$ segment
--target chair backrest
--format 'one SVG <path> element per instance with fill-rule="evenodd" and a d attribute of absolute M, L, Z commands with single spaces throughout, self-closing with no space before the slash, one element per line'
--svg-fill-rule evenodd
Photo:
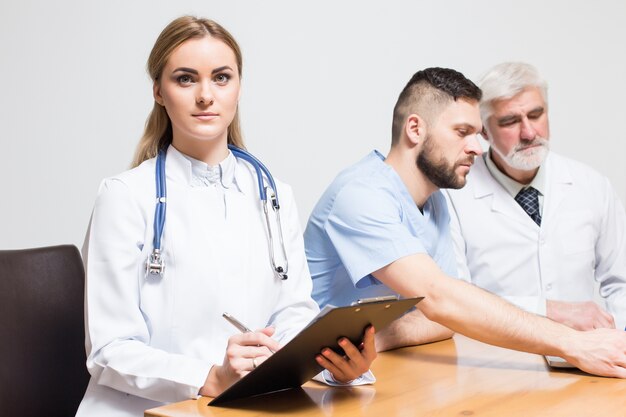
<path fill-rule="evenodd" d="M 0 250 L 0 416 L 74 416 L 90 378 L 86 366 L 84 323 L 84 271 L 80 253 L 74 245 L 59 246 L 19 250 Z"/>

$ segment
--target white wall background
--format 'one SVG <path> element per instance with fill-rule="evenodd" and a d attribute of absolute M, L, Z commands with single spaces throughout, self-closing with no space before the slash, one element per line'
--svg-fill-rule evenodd
<path fill-rule="evenodd" d="M 2 0 L 0 10 L 0 249 L 71 243 L 81 246 L 100 179 L 127 169 L 152 103 L 151 88 L 144 64 L 157 35 L 170 20 L 185 13 L 214 18 L 232 32 L 244 50 L 244 90 L 241 104 L 244 131 L 249 149 L 267 163 L 275 175 L 294 186 L 303 225 L 319 195 L 337 172 L 375 148 L 388 151 L 392 108 L 401 89 L 415 71 L 430 66 L 452 67 L 475 79 L 490 66 L 506 60 L 522 60 L 536 65 L 550 83 L 550 109 L 553 149 L 591 165 L 609 177 L 623 201 L 626 194 L 626 169 L 623 162 L 626 148 L 626 2 L 622 0 L 527 0 L 522 2 L 486 0 L 340 1 L 162 1 L 148 0 L 66 1 Z"/>

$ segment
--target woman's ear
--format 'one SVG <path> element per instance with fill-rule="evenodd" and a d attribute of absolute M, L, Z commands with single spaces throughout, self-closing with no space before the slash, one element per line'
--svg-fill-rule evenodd
<path fill-rule="evenodd" d="M 155 100 L 159 105 L 164 106 L 164 103 L 163 98 L 161 94 L 160 83 L 156 79 L 153 84 L 153 96 Z"/>

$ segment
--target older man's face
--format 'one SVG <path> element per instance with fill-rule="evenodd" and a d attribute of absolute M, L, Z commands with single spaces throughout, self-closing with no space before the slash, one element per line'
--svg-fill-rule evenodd
<path fill-rule="evenodd" d="M 548 150 L 549 126 L 546 103 L 539 89 L 534 86 L 526 89 L 509 99 L 497 100 L 492 103 L 493 113 L 487 121 L 486 126 L 487 137 L 493 150 L 492 157 L 498 166 L 503 164 L 515 170 L 526 171 L 532 171 L 539 167 L 547 155 Z"/>

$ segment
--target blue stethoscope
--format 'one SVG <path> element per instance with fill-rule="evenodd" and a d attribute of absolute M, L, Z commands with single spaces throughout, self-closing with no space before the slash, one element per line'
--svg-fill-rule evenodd
<path fill-rule="evenodd" d="M 232 145 L 227 146 L 235 156 L 248 162 L 256 171 L 260 199 L 262 203 L 268 232 L 267 237 L 272 268 L 278 277 L 283 280 L 287 279 L 288 265 L 280 218 L 280 208 L 276 186 L 272 175 L 262 162 L 248 152 Z M 156 203 L 154 223 L 153 251 L 146 262 L 146 275 L 155 277 L 164 275 L 165 264 L 161 251 L 161 242 L 166 214 L 166 178 L 165 171 L 166 149 L 161 149 L 157 156 L 155 172 L 156 182 Z M 276 264 L 272 231 L 269 218 L 268 201 L 268 190 L 272 208 L 275 213 L 281 249 L 284 261 L 284 267 Z M 264 177 L 270 185 L 265 187 Z"/>

